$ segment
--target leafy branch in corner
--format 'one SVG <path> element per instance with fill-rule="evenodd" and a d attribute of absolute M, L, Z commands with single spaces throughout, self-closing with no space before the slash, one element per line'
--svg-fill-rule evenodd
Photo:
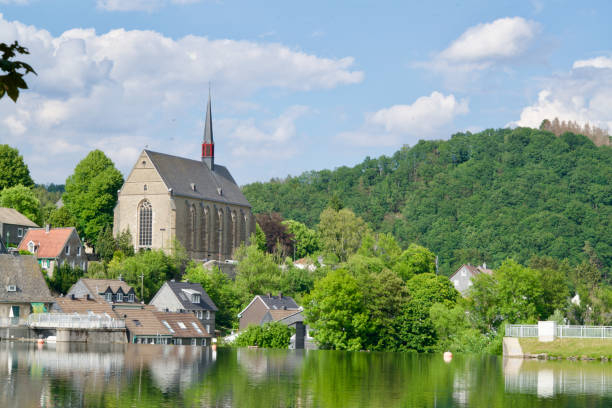
<path fill-rule="evenodd" d="M 29 55 L 28 49 L 19 45 L 17 41 L 10 45 L 0 42 L 0 53 L 2 53 L 2 57 L 0 60 L 0 69 L 7 74 L 0 76 L 0 100 L 6 93 L 15 103 L 19 95 L 19 89 L 29 89 L 23 77 L 27 74 L 32 73 L 37 74 L 29 64 L 21 61 L 10 61 L 19 54 Z"/>

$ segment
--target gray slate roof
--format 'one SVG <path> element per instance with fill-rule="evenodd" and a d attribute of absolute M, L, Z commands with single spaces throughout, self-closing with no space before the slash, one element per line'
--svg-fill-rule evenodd
<path fill-rule="evenodd" d="M 215 164 L 213 172 L 201 161 L 184 158 L 151 151 L 144 150 L 168 187 L 172 189 L 174 195 L 190 197 L 251 207 L 244 195 L 226 167 Z M 196 186 L 195 192 L 191 186 L 192 184 Z"/>
<path fill-rule="evenodd" d="M 288 310 L 295 309 L 299 309 L 299 307 L 294 300 L 290 297 L 281 295 L 277 296 L 269 295 L 260 295 L 260 298 L 269 309 L 284 309 Z"/>
<path fill-rule="evenodd" d="M 0 223 L 31 227 L 40 227 L 25 216 L 16 210 L 12 208 L 0 207 Z"/>
<path fill-rule="evenodd" d="M 210 297 L 199 283 L 181 282 L 167 282 L 168 285 L 182 305 L 185 310 L 205 310 L 218 311 L 218 309 Z M 200 304 L 193 304 L 183 289 L 187 289 L 194 290 L 200 293 Z"/>
<path fill-rule="evenodd" d="M 13 302 L 22 302 L 26 303 L 35 302 L 51 303 L 55 300 L 52 298 L 37 261 L 34 256 L 4 254 L 0 254 L 0 303 Z M 7 290 L 9 285 L 15 285 L 17 289 L 14 293 Z"/>

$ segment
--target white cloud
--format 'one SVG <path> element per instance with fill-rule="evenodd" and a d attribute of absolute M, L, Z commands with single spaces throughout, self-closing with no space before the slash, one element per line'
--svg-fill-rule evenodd
<path fill-rule="evenodd" d="M 151 11 L 159 8 L 169 3 L 178 4 L 180 5 L 197 3 L 202 0 L 170 0 L 172 1 L 164 0 L 97 0 L 97 6 L 102 9 L 109 11 Z"/>
<path fill-rule="evenodd" d="M 31 89 L 21 93 L 17 104 L 0 100 L 0 135 L 0 142 L 18 146 L 31 166 L 33 177 L 41 182 L 63 180 L 79 159 L 64 143 L 86 150 L 105 145 L 105 150 L 124 172 L 130 168 L 134 159 L 128 153 L 140 150 L 147 144 L 152 148 L 179 154 L 192 142 L 197 152 L 197 138 L 201 133 L 200 121 L 209 81 L 213 84 L 213 102 L 222 100 L 225 106 L 257 106 L 248 100 L 258 91 L 271 88 L 286 91 L 306 91 L 316 89 L 330 89 L 346 84 L 360 83 L 364 73 L 353 69 L 353 58 L 323 58 L 278 44 L 224 39 L 216 40 L 191 35 L 180 39 L 173 39 L 156 32 L 118 29 L 100 35 L 92 29 L 72 29 L 56 37 L 45 30 L 5 20 L 0 13 L 0 37 L 7 41 L 17 40 L 28 47 L 32 54 L 23 58 L 35 68 L 39 76 L 28 75 L 26 79 Z M 291 139 L 291 114 L 286 124 L 279 123 L 279 129 L 268 134 L 279 139 Z"/>
<path fill-rule="evenodd" d="M 574 62 L 573 67 L 574 69 L 579 68 L 586 68 L 590 67 L 595 68 L 612 68 L 612 58 L 608 57 L 600 56 L 595 58 L 584 60 L 579 60 Z"/>
<path fill-rule="evenodd" d="M 288 159 L 297 153 L 296 145 L 300 142 L 296 140 L 298 136 L 295 123 L 298 119 L 310 112 L 309 107 L 297 105 L 289 108 L 277 117 L 259 124 L 252 118 L 245 120 L 225 120 L 220 123 L 221 128 L 231 141 L 230 145 L 232 154 L 238 157 L 271 157 L 279 159 Z"/>
<path fill-rule="evenodd" d="M 544 119 L 552 119 L 557 117 L 561 120 L 572 120 L 581 124 L 588 123 L 605 128 L 612 129 L 612 60 L 606 57 L 598 57 L 593 59 L 576 61 L 573 65 L 573 69 L 569 73 L 548 79 L 545 83 L 543 88 L 538 94 L 538 101 L 522 109 L 519 120 L 510 124 L 519 126 L 538 127 Z"/>
<path fill-rule="evenodd" d="M 479 24 L 469 28 L 464 32 L 445 49 L 437 54 L 429 61 L 414 63 L 416 67 L 426 68 L 445 75 L 453 82 L 462 82 L 469 76 L 489 69 L 523 61 L 528 53 L 533 52 L 534 41 L 540 31 L 540 24 L 520 17 L 505 17 L 486 23 Z"/>
<path fill-rule="evenodd" d="M 0 4 L 10 4 L 25 5 L 29 3 L 29 0 L 0 0 Z"/>
<path fill-rule="evenodd" d="M 435 91 L 428 96 L 422 96 L 410 105 L 395 105 L 367 115 L 364 125 L 356 131 L 344 132 L 337 137 L 341 140 L 362 146 L 379 145 L 385 146 L 401 144 L 411 144 L 421 139 L 425 139 L 445 136 L 442 132 L 448 128 L 456 116 L 469 113 L 469 105 L 466 99 L 457 100 L 454 95 L 450 94 L 446 96 L 439 92 Z"/>

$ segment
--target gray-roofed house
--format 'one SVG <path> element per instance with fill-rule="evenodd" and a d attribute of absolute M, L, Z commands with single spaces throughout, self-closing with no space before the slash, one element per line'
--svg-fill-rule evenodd
<path fill-rule="evenodd" d="M 292 315 L 301 310 L 301 309 L 296 303 L 293 298 L 279 294 L 278 296 L 268 295 L 257 295 L 238 315 L 240 322 L 239 327 L 241 331 L 251 325 L 260 325 L 267 322 L 274 321 L 278 321 Z"/>
<path fill-rule="evenodd" d="M 120 279 L 98 279 L 80 278 L 68 291 L 66 295 L 68 297 L 91 299 L 98 302 L 106 302 L 110 304 L 114 307 L 136 307 L 138 304 L 138 299 L 133 288 L 124 281 Z"/>
<path fill-rule="evenodd" d="M 146 150 L 142 151 L 119 193 L 114 213 L 114 235 L 126 230 L 133 234 L 135 249 L 155 249 L 170 250 L 175 239 L 183 245 L 191 258 L 201 260 L 223 260 L 232 259 L 234 250 L 242 243 L 248 241 L 250 234 L 255 231 L 255 221 L 249 203 L 226 167 L 215 163 L 211 108 L 211 102 L 209 97 L 206 115 L 204 137 L 200 160 L 194 160 Z"/>
<path fill-rule="evenodd" d="M 16 210 L 12 208 L 0 207 L 0 235 L 8 247 L 13 246 L 17 246 L 20 242 L 29 228 L 38 228 L 38 225 Z"/>
<path fill-rule="evenodd" d="M 186 313 L 193 313 L 201 323 L 208 333 L 214 336 L 215 328 L 215 313 L 219 310 L 201 285 L 197 283 L 169 281 L 164 283 L 149 303 L 160 311 Z"/>
<path fill-rule="evenodd" d="M 479 274 L 484 273 L 491 275 L 494 272 L 490 269 L 487 269 L 486 264 L 484 264 L 481 266 L 475 266 L 468 264 L 464 264 L 456 271 L 449 277 L 455 288 L 460 292 L 462 296 L 466 296 L 469 290 L 473 284 L 472 279 Z"/>
<path fill-rule="evenodd" d="M 15 254 L 0 254 L 0 325 L 4 326 L 21 324 L 33 312 L 42 312 L 49 311 L 52 303 L 54 302 L 37 261 L 35 257 Z"/>

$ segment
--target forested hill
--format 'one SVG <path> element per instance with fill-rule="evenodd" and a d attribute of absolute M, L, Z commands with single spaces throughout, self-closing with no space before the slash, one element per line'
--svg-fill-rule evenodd
<path fill-rule="evenodd" d="M 474 134 L 457 134 L 447 141 L 421 141 L 412 148 L 404 147 L 391 157 L 367 158 L 358 166 L 308 172 L 296 177 L 246 185 L 243 191 L 256 212 L 279 212 L 287 219 L 295 219 L 313 227 L 332 196 L 336 195 L 344 205 L 365 219 L 375 231 L 392 232 L 403 245 L 414 242 L 428 247 L 440 257 L 441 272 L 448 274 L 463 262 L 479 263 L 483 261 L 496 268 L 508 256 L 522 263 L 535 254 L 578 262 L 584 258 L 585 241 L 589 242 L 608 271 L 612 265 L 612 148 L 607 146 L 597 147 L 584 136 L 567 133 L 558 137 L 549 132 L 526 128 L 489 130 Z"/>

